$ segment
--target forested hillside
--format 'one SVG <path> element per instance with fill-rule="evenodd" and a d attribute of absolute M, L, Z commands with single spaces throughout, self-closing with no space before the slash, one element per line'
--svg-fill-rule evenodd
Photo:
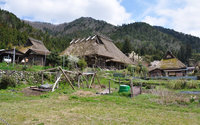
<path fill-rule="evenodd" d="M 49 50 L 54 50 L 60 52 L 64 50 L 69 44 L 69 43 L 73 38 L 84 37 L 98 33 L 110 37 L 117 46 L 125 53 L 131 52 L 132 50 L 136 51 L 140 55 L 146 57 L 149 61 L 154 60 L 161 59 L 164 54 L 167 50 L 170 50 L 183 61 L 186 63 L 191 56 L 191 53 L 195 53 L 200 52 L 200 39 L 197 37 L 176 32 L 177 31 L 167 29 L 160 27 L 154 27 L 148 24 L 139 22 L 117 26 L 111 25 L 104 21 L 96 20 L 92 18 L 88 17 L 82 17 L 73 21 L 69 23 L 65 23 L 57 25 L 55 25 L 48 23 L 38 22 L 22 21 L 13 14 L 3 10 L 0 10 L 0 41 L 1 43 L 0 48 L 11 48 L 14 46 L 20 46 L 24 44 L 26 40 L 29 36 L 43 41 Z"/>
<path fill-rule="evenodd" d="M 200 51 L 200 38 L 190 35 L 175 31 L 173 29 L 169 29 L 158 26 L 154 26 L 155 28 L 164 33 L 168 34 L 181 41 L 185 44 L 190 44 L 192 47 L 195 54 L 196 52 L 199 53 Z"/>
<path fill-rule="evenodd" d="M 55 50 L 59 51 L 59 47 L 64 45 L 61 44 L 55 44 L 61 41 L 64 43 L 64 41 L 60 40 L 58 39 L 60 38 L 52 37 L 48 34 L 50 33 L 45 33 L 38 29 L 34 28 L 23 21 L 22 21 L 13 14 L 7 11 L 1 10 L 0 11 L 0 49 L 9 49 L 15 47 L 23 46 L 26 42 L 28 38 L 28 37 L 32 37 L 36 39 L 42 40 L 47 47 L 48 48 L 51 50 Z"/>

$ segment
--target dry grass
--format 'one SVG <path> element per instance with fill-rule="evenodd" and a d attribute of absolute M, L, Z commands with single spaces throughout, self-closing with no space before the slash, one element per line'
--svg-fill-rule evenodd
<path fill-rule="evenodd" d="M 186 105 L 190 103 L 190 97 L 185 95 L 185 94 L 176 93 L 172 91 L 166 90 L 168 89 L 163 90 L 159 90 L 154 89 L 150 90 L 147 92 L 154 95 L 157 95 L 159 98 L 156 99 L 154 98 L 150 100 L 158 103 L 161 104 L 171 105 L 171 104 Z"/>
<path fill-rule="evenodd" d="M 81 90 L 71 94 L 65 95 L 64 94 L 58 95 L 42 96 L 42 98 L 37 98 L 33 99 L 33 97 L 25 97 L 29 99 L 2 101 L 0 103 L 0 118 L 2 118 L 12 125 L 36 125 L 42 123 L 46 125 L 64 125 L 68 124 L 73 125 L 82 124 L 80 125 L 97 124 L 131 124 L 131 125 L 135 124 L 140 125 L 149 124 L 176 125 L 198 125 L 200 121 L 200 114 L 199 110 L 190 110 L 190 108 L 185 107 L 167 106 L 151 103 L 150 99 L 155 97 L 150 94 L 143 94 L 132 99 L 126 97 L 113 95 L 97 96 L 92 96 L 96 94 L 90 92 Z M 166 93 L 163 93 L 163 97 L 164 97 Z"/>
<path fill-rule="evenodd" d="M 98 96 L 96 94 L 90 91 L 86 91 L 80 90 L 76 92 L 71 95 L 75 95 L 83 97 L 87 97 Z"/>

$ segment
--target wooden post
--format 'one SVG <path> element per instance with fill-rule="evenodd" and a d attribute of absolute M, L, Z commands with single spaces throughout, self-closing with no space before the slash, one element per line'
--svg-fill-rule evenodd
<path fill-rule="evenodd" d="M 42 85 L 44 82 L 44 72 L 40 72 L 42 73 Z"/>
<path fill-rule="evenodd" d="M 78 75 L 78 88 L 80 88 L 80 75 Z"/>
<path fill-rule="evenodd" d="M 84 83 L 81 77 L 80 77 L 82 88 L 84 88 Z"/>
<path fill-rule="evenodd" d="M 130 81 L 131 93 L 131 99 L 134 95 L 133 94 L 133 82 L 131 77 Z"/>
<path fill-rule="evenodd" d="M 87 79 L 85 78 L 83 74 L 82 73 L 82 77 L 85 79 L 86 83 L 88 89 L 89 87 L 89 83 Z"/>
<path fill-rule="evenodd" d="M 69 82 L 70 86 L 75 90 L 75 89 L 70 80 L 61 67 L 59 66 L 60 71 L 61 70 L 65 77 L 67 82 Z"/>
<path fill-rule="evenodd" d="M 96 72 L 95 74 L 98 84 L 99 84 L 101 88 L 101 84 L 99 79 L 97 75 L 96 76 Z"/>
<path fill-rule="evenodd" d="M 120 86 L 120 77 L 119 79 L 119 88 Z"/>
<path fill-rule="evenodd" d="M 112 80 L 109 80 L 109 95 L 111 92 L 111 90 L 110 83 L 111 85 L 110 81 Z"/>
<path fill-rule="evenodd" d="M 94 73 L 91 80 L 89 87 L 90 89 L 91 87 L 91 86 L 94 81 L 95 73 Z"/>

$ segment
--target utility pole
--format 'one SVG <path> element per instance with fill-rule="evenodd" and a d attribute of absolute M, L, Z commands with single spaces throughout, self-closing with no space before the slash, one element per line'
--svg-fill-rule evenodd
<path fill-rule="evenodd" d="M 14 46 L 13 55 L 13 66 L 14 68 L 15 60 L 15 48 Z"/>

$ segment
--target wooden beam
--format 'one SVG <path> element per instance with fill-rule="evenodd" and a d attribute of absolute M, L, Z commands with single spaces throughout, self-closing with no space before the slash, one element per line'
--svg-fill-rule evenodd
<path fill-rule="evenodd" d="M 76 90 L 75 89 L 70 80 L 61 67 L 59 66 L 60 71 L 61 70 L 65 77 L 67 82 L 69 82 L 69 83 L 72 88 L 72 89 Z"/>
<path fill-rule="evenodd" d="M 61 73 L 60 75 L 57 79 L 53 86 L 52 91 L 53 93 L 55 90 L 56 85 L 60 79 L 62 75 Z"/>

